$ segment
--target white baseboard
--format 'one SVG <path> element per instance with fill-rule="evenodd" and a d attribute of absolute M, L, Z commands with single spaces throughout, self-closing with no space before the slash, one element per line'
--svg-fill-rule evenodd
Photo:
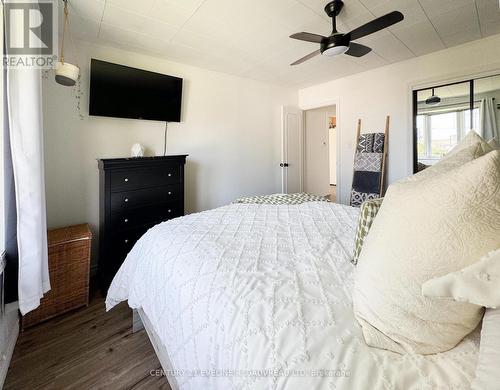
<path fill-rule="evenodd" d="M 0 319 L 0 389 L 2 388 L 5 380 L 19 333 L 19 326 L 18 303 L 16 302 L 5 305 L 5 313 L 4 317 Z"/>

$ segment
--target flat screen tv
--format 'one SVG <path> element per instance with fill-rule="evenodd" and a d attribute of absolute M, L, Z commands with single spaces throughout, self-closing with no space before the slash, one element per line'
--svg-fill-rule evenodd
<path fill-rule="evenodd" d="M 90 115 L 124 118 L 143 119 L 170 122 L 180 122 L 183 80 L 179 78 L 98 60 L 92 58 L 91 66 L 89 109 Z"/>

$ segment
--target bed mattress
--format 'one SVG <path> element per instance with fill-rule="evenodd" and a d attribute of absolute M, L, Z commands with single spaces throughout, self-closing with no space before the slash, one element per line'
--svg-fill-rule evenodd
<path fill-rule="evenodd" d="M 155 226 L 140 239 L 127 257 L 112 283 L 106 301 L 107 310 L 127 299 L 129 306 L 144 312 L 168 353 L 178 387 L 183 390 L 266 389 L 469 389 L 473 378 L 478 354 L 479 331 L 470 335 L 451 351 L 431 356 L 403 355 L 368 347 L 364 341 L 361 330 L 353 315 L 351 295 L 354 267 L 350 262 L 359 209 L 327 202 L 310 202 L 298 205 L 235 204 L 175 219 Z"/>

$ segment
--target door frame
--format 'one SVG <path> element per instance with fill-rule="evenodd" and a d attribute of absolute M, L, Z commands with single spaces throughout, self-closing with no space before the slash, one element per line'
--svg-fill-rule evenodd
<path fill-rule="evenodd" d="M 288 144 L 287 119 L 287 113 L 296 111 L 299 116 L 299 148 L 300 152 L 299 171 L 299 191 L 303 193 L 304 173 L 304 120 L 303 109 L 293 106 L 286 105 L 281 107 L 281 162 L 288 162 L 288 158 L 287 154 Z M 282 193 L 288 193 L 288 169 L 285 167 L 281 167 L 281 189 Z"/>
<path fill-rule="evenodd" d="M 335 134 L 336 134 L 336 183 L 337 203 L 342 203 L 342 197 L 341 152 L 341 126 L 340 103 L 340 98 L 332 98 L 334 99 L 322 100 L 322 101 L 309 104 L 299 104 L 299 108 L 304 112 L 310 110 L 332 106 L 335 106 L 336 110 L 336 122 L 337 122 Z M 305 115 L 303 115 L 303 138 L 304 140 L 306 130 Z M 303 175 L 305 174 L 305 170 L 303 166 L 302 171 Z M 305 143 L 303 140 L 303 146 L 305 149 Z M 305 160 L 303 157 L 303 164 L 305 164 Z"/>

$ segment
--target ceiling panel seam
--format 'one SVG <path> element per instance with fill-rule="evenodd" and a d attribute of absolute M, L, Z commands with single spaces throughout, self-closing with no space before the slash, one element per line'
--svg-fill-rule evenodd
<path fill-rule="evenodd" d="M 197 7 L 193 12 L 184 22 L 170 38 L 168 41 L 168 43 L 172 43 L 173 40 L 177 35 L 192 18 L 207 1 L 208 0 L 203 0 Z"/>
<path fill-rule="evenodd" d="M 405 43 L 396 35 L 389 29 L 387 31 L 394 37 L 409 50 L 413 57 L 417 57 L 417 56 L 409 46 Z M 360 4 L 375 18 L 376 18 L 376 15 L 364 4 L 362 0 L 359 0 Z"/>
<path fill-rule="evenodd" d="M 479 30 L 481 37 L 484 37 L 483 34 L 481 23 L 481 19 L 479 15 L 479 12 L 477 2 L 476 0 L 473 0 L 475 8 L 476 15 L 479 28 Z M 500 2 L 499 5 L 500 7 Z"/>
<path fill-rule="evenodd" d="M 444 46 L 446 48 L 448 47 L 441 36 L 434 24 L 428 15 L 425 9 L 422 5 L 420 1 L 421 0 L 416 0 L 426 17 L 436 33 L 439 38 L 441 42 Z"/>

